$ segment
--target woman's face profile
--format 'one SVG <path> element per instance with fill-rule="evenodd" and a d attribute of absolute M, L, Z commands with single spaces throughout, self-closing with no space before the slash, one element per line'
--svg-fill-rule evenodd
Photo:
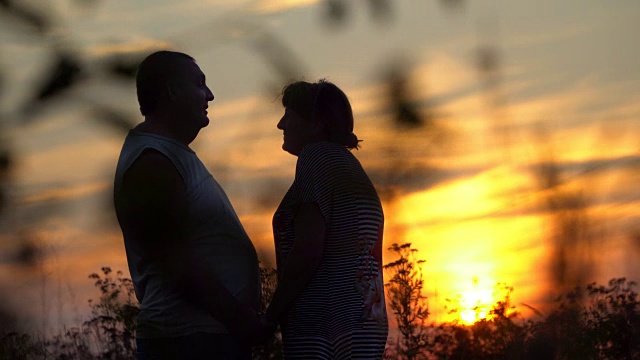
<path fill-rule="evenodd" d="M 305 119 L 299 115 L 293 110 L 285 107 L 285 113 L 277 124 L 277 128 L 283 131 L 283 143 L 282 148 L 293 155 L 297 156 L 305 145 L 317 139 L 319 133 L 317 128 L 312 122 Z"/>

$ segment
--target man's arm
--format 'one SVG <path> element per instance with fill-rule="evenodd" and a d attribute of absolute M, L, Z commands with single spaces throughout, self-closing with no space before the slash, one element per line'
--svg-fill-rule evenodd
<path fill-rule="evenodd" d="M 277 324 L 290 308 L 316 272 L 323 255 L 326 233 L 326 224 L 317 202 L 303 203 L 297 210 L 294 219 L 295 241 L 286 261 L 275 292 L 266 314 L 267 321 Z"/>
<path fill-rule="evenodd" d="M 183 179 L 169 159 L 156 150 L 147 150 L 141 154 L 124 175 L 121 195 L 124 200 L 126 225 L 129 231 L 133 231 L 136 239 L 153 261 L 157 263 L 164 273 L 163 275 L 181 289 L 189 301 L 204 309 L 224 324 L 230 332 L 243 337 L 252 337 L 259 321 L 254 311 L 248 306 L 239 302 L 210 270 L 204 267 L 199 256 L 186 241 L 187 212 L 186 187 Z"/>

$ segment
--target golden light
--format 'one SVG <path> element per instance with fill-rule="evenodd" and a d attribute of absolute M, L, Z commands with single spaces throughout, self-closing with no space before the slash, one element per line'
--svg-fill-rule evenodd
<path fill-rule="evenodd" d="M 466 325 L 471 325 L 477 321 L 487 318 L 488 315 L 494 301 L 492 291 L 491 289 L 481 288 L 478 285 L 477 279 L 474 279 L 474 287 L 461 294 L 459 316 L 461 322 Z"/>
<path fill-rule="evenodd" d="M 389 215 L 389 224 L 398 218 L 406 227 L 402 240 L 411 243 L 419 252 L 417 257 L 426 260 L 424 267 L 425 290 L 429 297 L 432 319 L 437 322 L 457 321 L 465 325 L 470 325 L 488 316 L 499 295 L 494 294 L 498 281 L 517 288 L 516 301 L 529 301 L 536 296 L 537 289 L 524 282 L 519 282 L 518 274 L 526 274 L 534 282 L 543 281 L 539 274 L 530 274 L 530 269 L 546 257 L 539 239 L 543 238 L 544 224 L 542 217 L 524 213 L 505 216 L 490 216 L 504 209 L 515 209 L 527 203 L 527 198 L 519 197 L 516 202 L 511 195 L 516 193 L 516 189 L 532 187 L 526 174 L 514 172 L 508 166 L 500 166 L 463 179 L 447 182 L 426 191 L 411 194 L 402 198 L 393 219 Z M 459 310 L 453 314 L 447 314 L 453 307 Z M 394 239 L 390 232 L 388 239 Z"/>
<path fill-rule="evenodd" d="M 287 9 L 296 7 L 312 5 L 318 2 L 318 0 L 266 0 L 257 3 L 254 7 L 255 10 L 259 12 L 268 13 L 283 11 Z"/>

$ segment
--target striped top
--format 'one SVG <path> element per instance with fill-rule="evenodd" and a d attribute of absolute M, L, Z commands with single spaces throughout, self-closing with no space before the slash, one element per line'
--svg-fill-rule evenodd
<path fill-rule="evenodd" d="M 359 162 L 348 149 L 341 145 L 327 142 L 308 144 L 301 151 L 297 162 L 295 180 L 283 199 L 273 218 L 273 226 L 278 271 L 283 268 L 294 242 L 293 220 L 297 206 L 303 203 L 314 202 L 318 204 L 327 226 L 327 233 L 322 260 L 309 284 L 293 305 L 282 324 L 285 359 L 325 358 L 330 359 L 381 358 L 386 341 L 388 329 L 383 287 L 382 264 L 382 238 L 384 218 L 381 203 L 371 182 Z"/>

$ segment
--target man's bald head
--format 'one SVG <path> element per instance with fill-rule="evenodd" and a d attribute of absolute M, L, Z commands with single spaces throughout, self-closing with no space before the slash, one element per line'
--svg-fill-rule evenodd
<path fill-rule="evenodd" d="M 172 81 L 179 78 L 185 68 L 185 63 L 195 61 L 192 57 L 184 53 L 169 51 L 158 51 L 150 55 L 142 61 L 138 68 L 136 80 L 137 95 L 141 114 L 145 116 L 151 113 L 155 110 L 158 103 L 164 95 L 167 88 L 167 84 Z"/>

